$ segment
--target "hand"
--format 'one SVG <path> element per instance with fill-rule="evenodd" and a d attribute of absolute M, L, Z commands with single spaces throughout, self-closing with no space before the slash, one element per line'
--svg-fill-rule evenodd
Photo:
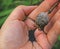
<path fill-rule="evenodd" d="M 55 10 L 54 8 L 54 11 L 50 14 L 49 15 L 50 21 L 47 26 L 46 26 L 44 30 L 47 34 L 48 35 L 44 34 L 44 32 L 37 29 L 36 29 L 35 34 L 36 42 L 33 42 L 33 43 L 30 41 L 29 40 L 28 31 L 31 29 L 33 29 L 37 28 L 33 26 L 35 26 L 35 23 L 29 19 L 28 19 L 23 22 L 23 21 L 25 18 L 25 17 L 29 15 L 29 17 L 30 17 L 35 20 L 36 17 L 40 12 L 45 11 L 49 11 L 47 10 L 51 8 L 50 7 L 58 0 L 53 1 L 55 0 L 45 0 L 39 7 L 35 6 L 19 6 L 16 8 L 15 9 L 7 19 L 3 25 L 0 31 L 1 32 L 0 37 L 0 49 L 51 49 L 55 42 L 56 42 L 57 38 L 60 33 L 59 34 L 60 30 L 59 32 L 60 28 L 60 21 L 59 23 L 60 20 L 58 19 L 60 15 L 60 9 L 59 11 L 60 6 L 58 4 L 58 8 L 57 6 Z"/>

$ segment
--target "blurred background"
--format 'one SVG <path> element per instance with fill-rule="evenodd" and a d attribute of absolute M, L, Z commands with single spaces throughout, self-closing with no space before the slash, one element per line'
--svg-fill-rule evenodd
<path fill-rule="evenodd" d="M 38 5 L 44 0 L 0 0 L 0 28 L 8 16 L 16 6 L 23 5 Z M 60 49 L 60 37 L 59 35 L 58 40 L 52 49 Z"/>

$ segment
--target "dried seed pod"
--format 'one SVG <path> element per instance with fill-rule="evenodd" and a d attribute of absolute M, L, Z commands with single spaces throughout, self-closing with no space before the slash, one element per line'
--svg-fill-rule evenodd
<path fill-rule="evenodd" d="M 43 30 L 45 25 L 47 25 L 49 21 L 49 17 L 47 12 L 43 12 L 39 14 L 36 19 L 36 23 L 41 29 L 42 30 Z"/>

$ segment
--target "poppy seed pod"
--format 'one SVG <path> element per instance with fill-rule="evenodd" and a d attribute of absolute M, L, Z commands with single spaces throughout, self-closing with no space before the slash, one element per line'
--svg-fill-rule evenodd
<path fill-rule="evenodd" d="M 41 13 L 37 16 L 36 21 L 35 21 L 38 26 L 39 26 L 41 30 L 43 30 L 45 25 L 47 25 L 49 21 L 49 17 L 47 12 L 43 12 Z"/>

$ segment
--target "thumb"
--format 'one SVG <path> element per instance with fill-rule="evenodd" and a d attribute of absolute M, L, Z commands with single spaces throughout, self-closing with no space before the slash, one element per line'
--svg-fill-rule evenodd
<path fill-rule="evenodd" d="M 43 49 L 51 49 L 51 46 L 47 38 L 46 37 L 46 36 L 43 31 L 41 31 L 37 29 L 35 32 L 35 37 L 37 42 L 42 48 Z"/>

